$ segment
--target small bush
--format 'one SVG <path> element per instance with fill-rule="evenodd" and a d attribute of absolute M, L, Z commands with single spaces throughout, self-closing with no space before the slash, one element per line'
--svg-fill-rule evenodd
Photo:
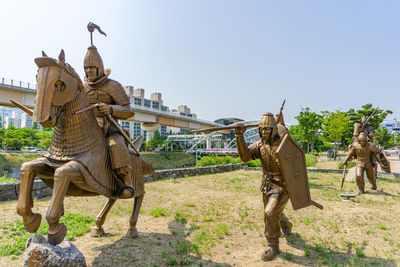
<path fill-rule="evenodd" d="M 153 209 L 150 214 L 154 217 L 156 218 L 160 216 L 167 216 L 168 214 L 168 213 L 167 209 L 156 207 L 158 208 Z"/>
<path fill-rule="evenodd" d="M 316 156 L 310 154 L 306 154 L 305 156 L 306 164 L 307 167 L 312 167 L 316 166 L 317 158 Z"/>
<path fill-rule="evenodd" d="M 247 166 L 252 167 L 261 167 L 262 165 L 260 159 L 256 159 L 256 160 L 249 161 L 245 163 Z"/>
<path fill-rule="evenodd" d="M 5 172 L 1 178 L 0 176 L 0 184 L 7 183 L 19 182 L 20 181 L 11 177 L 8 177 L 6 173 Z"/>
<path fill-rule="evenodd" d="M 186 224 L 187 223 L 187 219 L 185 218 L 189 217 L 189 214 L 177 211 L 174 215 L 175 221 L 179 222 L 183 224 Z"/>
<path fill-rule="evenodd" d="M 355 166 L 356 164 L 356 162 L 354 161 L 351 161 L 347 162 L 346 170 L 347 169 L 349 169 Z M 339 169 L 343 169 L 344 167 L 344 166 L 343 162 L 338 162 L 337 167 Z"/>
<path fill-rule="evenodd" d="M 387 230 L 387 226 L 383 223 L 378 223 L 378 228 L 382 230 Z"/>
<path fill-rule="evenodd" d="M 237 163 L 241 163 L 243 162 L 239 159 L 241 158 L 236 158 L 229 156 L 223 156 L 212 155 L 208 156 L 205 156 L 201 158 L 201 159 L 197 161 L 197 166 L 204 166 L 221 165 Z"/>

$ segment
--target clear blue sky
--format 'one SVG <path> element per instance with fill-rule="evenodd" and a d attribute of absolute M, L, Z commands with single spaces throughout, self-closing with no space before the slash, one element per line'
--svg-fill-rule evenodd
<path fill-rule="evenodd" d="M 57 57 L 61 48 L 65 49 L 67 61 L 83 76 L 83 59 L 90 41 L 86 26 L 89 21 L 99 24 L 109 37 L 95 33 L 94 42 L 103 58 L 105 67 L 112 69 L 111 77 L 125 85 L 146 88 L 146 98 L 153 92 L 162 92 L 165 104 L 173 108 L 181 104 L 187 104 L 199 118 L 213 120 L 223 117 L 236 117 L 246 119 L 259 119 L 265 111 L 278 112 L 282 100 L 286 98 L 285 118 L 287 122 L 295 123 L 294 117 L 302 107 L 310 107 L 313 111 L 357 108 L 368 102 L 394 111 L 394 116 L 400 116 L 399 90 L 400 82 L 400 2 L 394 1 L 226 1 L 221 0 L 97 1 L 14 1 L 0 2 L 0 76 L 34 83 L 37 68 L 33 62 L 34 58 L 41 55 L 42 48 L 49 56 Z"/>

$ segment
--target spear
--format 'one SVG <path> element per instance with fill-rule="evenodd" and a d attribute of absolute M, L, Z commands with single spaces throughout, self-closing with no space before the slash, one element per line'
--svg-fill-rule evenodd
<path fill-rule="evenodd" d="M 194 133 L 201 132 L 207 134 L 216 131 L 223 130 L 227 130 L 234 129 L 238 127 L 238 124 L 233 124 L 235 125 L 231 125 L 215 127 L 205 128 L 197 130 L 193 130 L 190 132 Z M 279 115 L 278 116 L 277 123 L 281 120 L 283 123 L 283 116 L 282 111 L 284 107 L 285 103 L 286 100 L 284 100 L 281 106 Z M 258 122 L 257 124 L 253 124 L 243 125 L 246 129 L 249 128 L 254 128 L 259 126 Z M 284 125 L 284 123 L 281 124 Z"/>
<path fill-rule="evenodd" d="M 17 102 L 13 100 L 9 100 L 10 102 L 22 110 L 28 114 L 28 115 L 33 116 L 33 111 L 29 108 L 24 105 Z"/>
<path fill-rule="evenodd" d="M 343 187 L 346 173 L 346 164 L 344 164 L 343 175 L 341 185 L 341 190 Z"/>

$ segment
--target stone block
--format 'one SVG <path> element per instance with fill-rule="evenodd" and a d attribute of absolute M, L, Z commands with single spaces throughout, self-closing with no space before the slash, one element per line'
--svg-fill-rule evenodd
<path fill-rule="evenodd" d="M 54 246 L 48 243 L 46 239 L 43 235 L 37 235 L 28 239 L 26 243 L 26 248 L 24 262 L 24 266 L 28 267 L 33 266 L 41 266 L 54 267 L 58 266 L 69 267 L 87 267 L 85 259 L 83 255 L 74 244 L 69 241 L 65 240 L 58 245 Z"/>
<path fill-rule="evenodd" d="M 14 200 L 18 198 L 15 187 L 0 191 L 0 201 Z"/>

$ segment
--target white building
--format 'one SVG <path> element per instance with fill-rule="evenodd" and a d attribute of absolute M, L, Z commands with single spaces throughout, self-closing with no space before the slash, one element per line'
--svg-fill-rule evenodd
<path fill-rule="evenodd" d="M 166 112 L 170 112 L 170 110 L 168 106 L 164 105 L 162 98 L 162 94 L 158 92 L 151 93 L 150 98 L 145 98 L 145 89 L 141 88 L 136 88 L 135 90 L 133 86 L 125 86 L 124 88 L 131 102 L 131 106 L 139 106 L 144 108 L 155 109 Z M 121 126 L 129 131 L 131 138 L 135 139 L 141 135 L 147 136 L 147 132 L 141 129 L 141 123 L 135 122 L 121 121 Z M 180 105 L 177 110 L 172 110 L 171 112 L 174 112 L 178 114 L 184 115 L 195 118 L 197 117 L 196 114 L 191 113 L 191 110 L 185 105 Z M 183 131 L 179 128 L 176 128 L 164 126 L 160 126 L 159 132 L 161 136 L 167 137 L 170 130 L 177 133 Z"/>
<path fill-rule="evenodd" d="M 33 124 L 32 117 L 25 113 L 21 115 L 21 128 L 32 128 Z"/>

